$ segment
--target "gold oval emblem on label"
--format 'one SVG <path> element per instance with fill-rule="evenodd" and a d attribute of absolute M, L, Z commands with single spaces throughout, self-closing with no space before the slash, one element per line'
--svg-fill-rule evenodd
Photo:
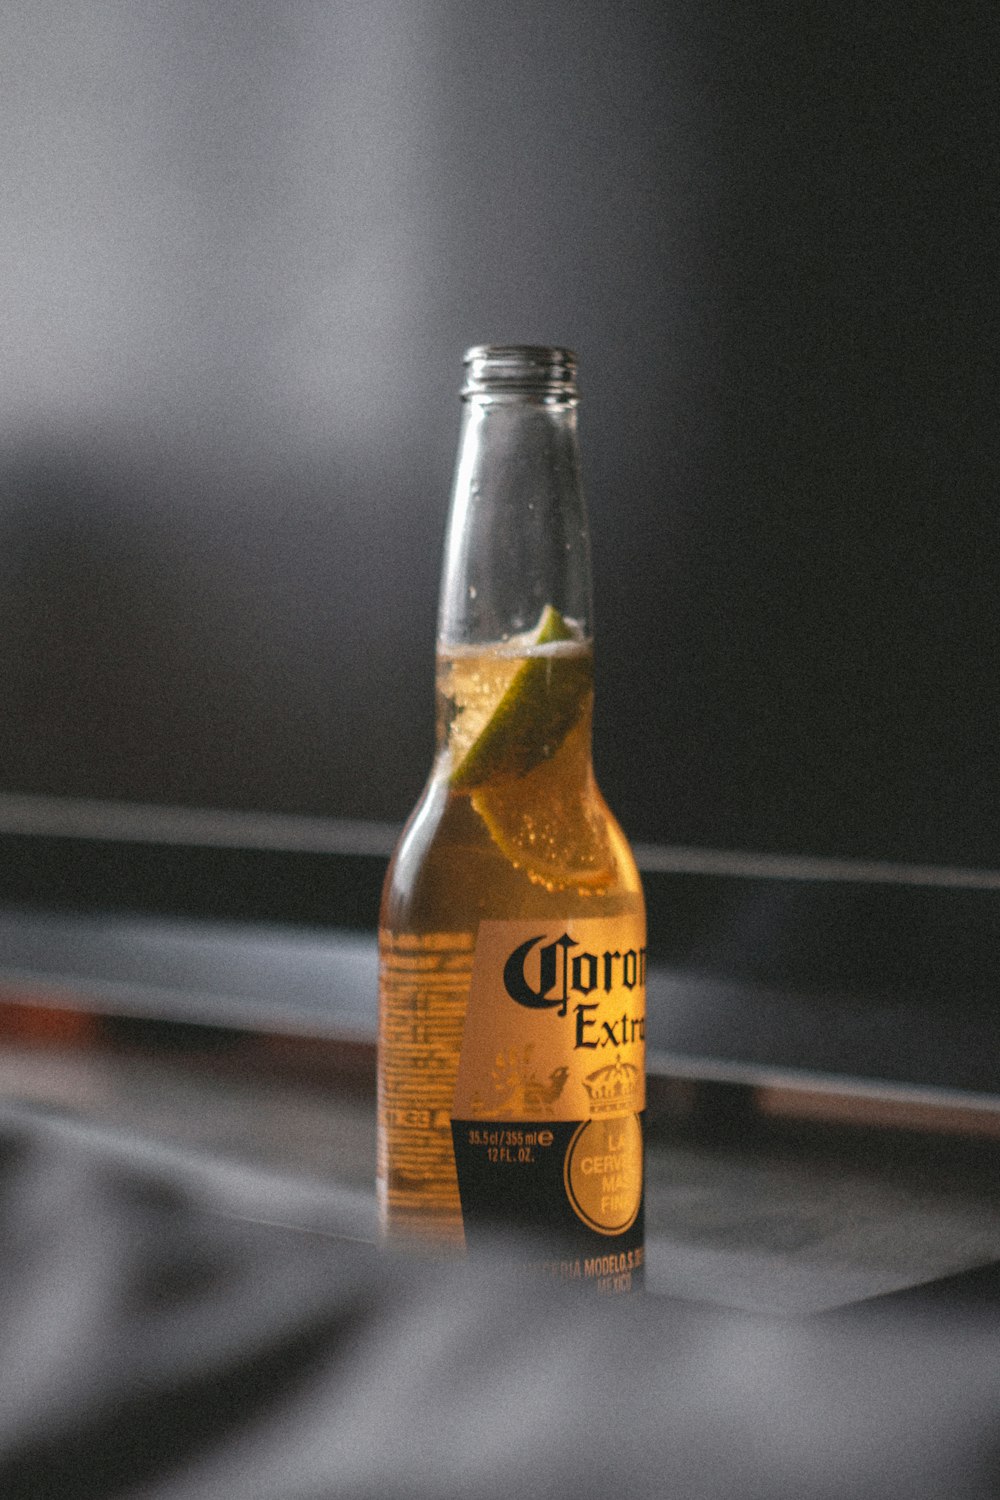
<path fill-rule="evenodd" d="M 569 1200 L 578 1217 L 591 1228 L 604 1235 L 618 1235 L 628 1229 L 637 1217 L 642 1196 L 643 1152 L 642 1129 L 637 1115 L 619 1118 L 587 1120 L 575 1131 L 567 1150 L 564 1167 L 564 1183 Z"/>

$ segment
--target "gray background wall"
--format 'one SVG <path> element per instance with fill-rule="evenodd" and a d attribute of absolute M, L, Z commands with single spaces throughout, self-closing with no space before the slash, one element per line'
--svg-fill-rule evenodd
<path fill-rule="evenodd" d="M 997 316 L 997 22 L 994 7 L 666 3 L 242 0 L 23 1 L 0 18 L 0 780 L 5 791 L 401 819 L 421 786 L 431 747 L 433 623 L 464 346 L 486 338 L 568 342 L 580 351 L 599 630 L 598 762 L 605 789 L 633 837 L 714 846 L 997 864 Z"/>

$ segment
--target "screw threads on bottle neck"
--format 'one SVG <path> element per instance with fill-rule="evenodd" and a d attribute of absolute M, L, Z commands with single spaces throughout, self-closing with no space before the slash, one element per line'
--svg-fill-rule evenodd
<path fill-rule="evenodd" d="M 472 397 L 499 398 L 525 396 L 573 403 L 577 397 L 575 354 L 570 350 L 558 347 L 521 345 L 480 345 L 470 348 L 465 355 L 465 382 L 462 389 L 463 400 Z"/>

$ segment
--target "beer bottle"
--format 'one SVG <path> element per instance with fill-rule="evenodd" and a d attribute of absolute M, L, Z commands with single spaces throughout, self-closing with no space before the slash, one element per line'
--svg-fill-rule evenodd
<path fill-rule="evenodd" d="M 390 862 L 381 903 L 377 1190 L 383 1234 L 472 1247 L 500 1228 L 549 1272 L 604 1294 L 639 1286 L 643 1256 L 643 1174 L 645 919 L 641 884 L 631 852 L 595 781 L 591 758 L 593 686 L 589 538 L 578 457 L 576 364 L 572 352 L 561 348 L 489 345 L 472 348 L 465 357 L 462 428 L 445 554 L 437 646 L 437 747 L 431 775 Z"/>

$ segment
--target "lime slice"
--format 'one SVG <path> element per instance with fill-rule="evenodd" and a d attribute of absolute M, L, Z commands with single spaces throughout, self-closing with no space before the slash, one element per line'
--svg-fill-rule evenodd
<path fill-rule="evenodd" d="M 582 894 L 597 893 L 607 888 L 613 877 L 613 861 L 607 809 L 593 784 L 581 795 L 579 783 L 567 781 L 561 755 L 557 761 L 542 761 L 519 779 L 500 778 L 471 791 L 471 803 L 489 831 L 491 839 L 511 865 L 524 871 L 530 880 L 552 891 L 573 888 Z M 581 741 L 589 739 L 584 725 L 570 729 L 565 750 L 573 758 L 589 758 L 589 743 L 572 746 L 567 742 L 579 734 Z"/>
<path fill-rule="evenodd" d="M 455 790 L 471 790 L 501 778 L 520 777 L 552 757 L 580 715 L 590 689 L 592 668 L 589 653 L 579 652 L 527 654 L 515 671 L 488 720 L 452 770 L 450 782 Z M 578 641 L 579 635 L 554 607 L 546 604 L 538 624 L 525 641 L 525 653 L 533 653 L 536 647 Z"/>
<path fill-rule="evenodd" d="M 573 887 L 585 894 L 606 889 L 612 877 L 613 862 L 607 810 L 590 774 L 589 709 L 592 678 L 591 658 L 578 630 L 549 604 L 532 632 L 508 645 L 513 657 L 498 650 L 491 660 L 497 676 L 479 667 L 475 674 L 478 683 L 495 687 L 494 695 L 477 704 L 470 693 L 460 721 L 468 735 L 457 742 L 462 748 L 450 778 L 453 788 L 471 793 L 471 802 L 503 856 L 532 881 L 553 890 Z"/>
<path fill-rule="evenodd" d="M 546 644 L 556 641 L 577 639 L 577 635 L 557 609 L 548 603 L 544 608 L 534 637 L 534 644 Z"/>

